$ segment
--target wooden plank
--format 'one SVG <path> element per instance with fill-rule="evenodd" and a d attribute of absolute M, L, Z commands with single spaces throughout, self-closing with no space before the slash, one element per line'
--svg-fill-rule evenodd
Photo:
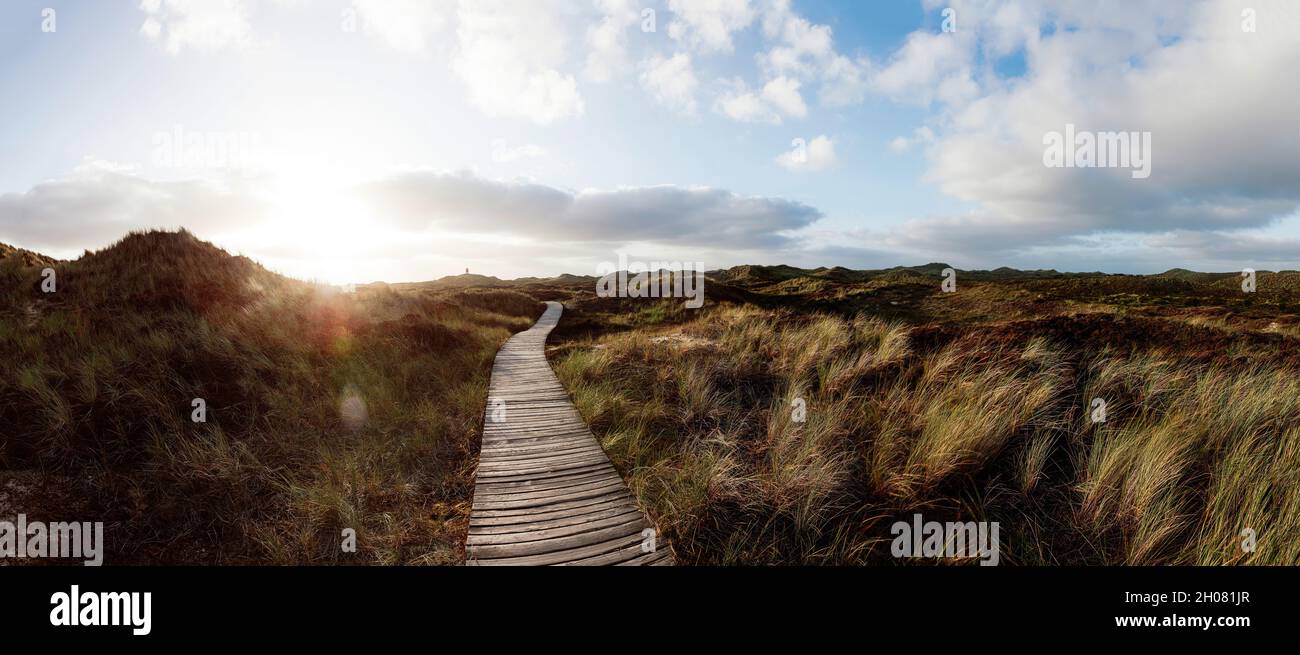
<path fill-rule="evenodd" d="M 586 507 L 599 504 L 608 504 L 622 502 L 630 498 L 621 492 L 614 492 L 603 495 L 570 500 L 545 506 L 540 509 L 526 507 L 487 509 L 474 508 L 471 512 L 471 522 L 477 517 L 492 518 L 526 516 L 545 511 L 556 511 Z"/>
<path fill-rule="evenodd" d="M 560 488 L 597 479 L 618 479 L 617 473 L 610 467 L 596 472 L 537 481 L 531 480 L 513 483 L 498 483 L 480 484 L 477 488 L 491 492 L 509 491 L 519 489 L 541 489 Z"/>
<path fill-rule="evenodd" d="M 646 526 L 644 519 L 638 517 L 633 521 L 622 525 L 566 537 L 510 544 L 472 546 L 468 548 L 475 559 L 521 558 L 531 556 L 570 552 L 556 561 L 569 561 L 574 551 L 584 548 L 591 547 L 600 552 L 608 552 L 611 548 L 616 549 L 627 545 L 626 538 L 631 537 L 638 542 L 642 539 L 641 532 Z"/>
<path fill-rule="evenodd" d="M 639 533 L 618 539 L 574 549 L 530 556 L 508 558 L 480 559 L 475 564 L 485 566 L 502 566 L 519 565 L 538 566 L 562 564 L 586 559 L 625 548 L 633 544 L 639 544 L 642 538 Z"/>
<path fill-rule="evenodd" d="M 475 506 L 484 506 L 488 503 L 505 503 L 531 501 L 545 501 L 552 498 L 558 502 L 576 499 L 578 494 L 599 490 L 615 490 L 622 480 L 615 478 L 604 478 L 576 484 L 572 486 L 552 489 L 528 490 L 501 493 L 483 492 L 477 492 L 474 497 L 473 502 Z M 506 507 L 495 507 L 500 510 Z"/>
<path fill-rule="evenodd" d="M 603 469 L 607 467 L 612 468 L 612 465 L 607 462 L 600 464 L 584 467 L 559 471 L 543 474 L 526 474 L 511 476 L 495 476 L 490 480 L 479 479 L 479 483 L 489 482 L 494 484 L 533 480 L 541 480 L 565 477 Z"/>
<path fill-rule="evenodd" d="M 526 494 L 518 498 L 508 497 L 503 499 L 492 497 L 483 498 L 475 497 L 472 510 L 500 510 L 519 509 L 535 507 L 543 507 L 554 504 L 604 496 L 621 491 L 620 486 L 621 482 L 616 483 L 605 483 L 601 485 L 575 491 L 563 490 L 559 494 L 547 495 Z"/>
<path fill-rule="evenodd" d="M 605 455 L 601 452 L 588 449 L 583 449 L 572 453 L 536 455 L 523 457 L 518 459 L 494 460 L 489 464 L 481 464 L 480 471 L 494 471 L 500 470 L 511 471 L 517 471 L 556 465 L 579 463 L 599 463 Z"/>
<path fill-rule="evenodd" d="M 519 455 L 525 455 L 538 452 L 562 452 L 567 450 L 590 449 L 590 442 L 585 440 L 566 442 L 547 442 L 536 444 L 530 444 L 485 448 L 481 449 L 481 453 L 493 459 L 509 459 Z"/>
<path fill-rule="evenodd" d="M 585 437 L 577 437 L 546 441 L 495 444 L 490 448 L 480 451 L 480 466 L 506 462 L 512 462 L 556 456 L 562 454 L 573 455 L 585 453 L 603 455 L 603 450 L 591 440 Z M 507 455 L 501 454 L 506 450 L 512 450 L 513 454 Z"/>
<path fill-rule="evenodd" d="M 499 467 L 495 466 L 481 466 L 478 472 L 480 478 L 515 477 L 520 475 L 547 474 L 558 474 L 601 464 L 602 460 L 599 456 L 593 455 L 583 459 L 543 463 L 531 463 L 514 466 Z"/>
<path fill-rule="evenodd" d="M 537 531 L 574 525 L 581 525 L 591 521 L 596 521 L 626 515 L 632 515 L 639 514 L 639 510 L 633 505 L 624 504 L 587 513 L 561 517 L 547 520 L 533 520 L 529 522 L 490 526 L 472 526 L 469 531 L 469 536 L 505 534 Z"/>
<path fill-rule="evenodd" d="M 591 501 L 584 505 L 541 512 L 527 511 L 523 512 L 507 513 L 501 516 L 485 516 L 481 514 L 474 514 L 471 518 L 470 529 L 524 525 L 534 522 L 540 522 L 580 517 L 601 512 L 637 507 L 631 499 L 616 497 L 602 500 Z"/>
<path fill-rule="evenodd" d="M 618 565 L 628 561 L 634 560 L 642 556 L 642 541 L 638 540 L 617 550 L 582 559 L 554 564 L 558 566 L 599 566 Z"/>
<path fill-rule="evenodd" d="M 657 549 L 654 553 L 642 554 L 638 557 L 617 563 L 618 566 L 654 565 L 663 560 L 669 559 L 669 554 L 666 549 Z"/>
<path fill-rule="evenodd" d="M 576 536 L 584 534 L 618 527 L 634 522 L 638 524 L 642 530 L 647 526 L 639 512 L 634 512 L 595 519 L 582 523 L 508 533 L 480 534 L 470 534 L 466 543 L 473 546 L 517 544 L 535 541 L 552 541 L 562 537 Z"/>

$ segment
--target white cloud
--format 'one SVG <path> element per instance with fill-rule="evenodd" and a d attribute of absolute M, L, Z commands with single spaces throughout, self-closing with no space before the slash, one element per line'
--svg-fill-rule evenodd
<path fill-rule="evenodd" d="M 781 118 L 760 96 L 749 89 L 742 79 L 738 79 L 722 81 L 723 89 L 719 94 L 714 103 L 714 111 L 740 122 L 777 124 L 781 123 Z"/>
<path fill-rule="evenodd" d="M 896 100 L 906 100 L 926 104 L 934 100 L 936 87 L 954 78 L 959 80 L 970 76 L 974 53 L 971 47 L 972 39 L 965 36 L 971 32 L 945 33 L 913 32 L 885 66 L 874 74 L 873 83 L 876 90 Z M 957 96 L 951 100 L 961 100 Z"/>
<path fill-rule="evenodd" d="M 807 114 L 807 108 L 799 92 L 800 81 L 783 76 L 772 79 L 763 88 L 763 99 L 785 115 L 797 118 L 804 118 Z"/>
<path fill-rule="evenodd" d="M 605 82 L 630 69 L 631 65 L 627 49 L 627 30 L 640 21 L 640 9 L 634 0 L 594 0 L 602 15 L 599 21 L 587 29 L 586 40 L 589 50 L 584 71 L 584 78 L 594 82 Z"/>
<path fill-rule="evenodd" d="M 574 75 L 563 70 L 570 62 L 569 44 L 578 25 L 562 0 L 531 0 L 525 3 L 502 0 L 356 0 L 357 17 L 365 33 L 398 50 L 412 55 L 424 55 L 436 49 L 453 73 L 466 85 L 468 101 L 488 116 L 525 119 L 542 125 L 583 115 L 585 106 Z M 587 75 L 608 78 L 619 64 L 621 40 L 608 28 L 598 26 L 589 36 L 593 50 L 588 62 Z M 601 7 L 613 12 L 623 0 L 602 0 Z M 454 25 L 454 40 L 439 36 Z M 450 41 L 446 46 L 434 48 L 436 44 Z"/>
<path fill-rule="evenodd" d="M 593 14 L 574 10 L 563 0 L 354 0 L 346 8 L 355 10 L 358 26 L 364 33 L 398 51 L 423 56 L 435 49 L 468 88 L 468 100 L 489 116 L 521 118 L 544 124 L 583 115 L 585 108 L 575 77 L 564 69 L 570 63 L 568 48 L 581 19 Z M 249 10 L 274 4 L 299 5 L 302 0 L 144 0 L 139 4 L 146 17 L 139 32 L 174 54 L 186 50 L 248 49 L 256 46 Z M 630 0 L 597 0 L 605 18 L 588 35 L 589 54 L 586 71 L 590 79 L 605 80 L 627 65 L 621 28 L 628 26 Z M 455 40 L 439 37 L 454 23 Z"/>
<path fill-rule="evenodd" d="M 749 27 L 757 16 L 749 0 L 669 0 L 669 8 L 675 15 L 668 29 L 669 36 L 680 43 L 701 53 L 718 52 L 731 52 L 734 48 L 732 35 Z"/>
<path fill-rule="evenodd" d="M 557 70 L 567 60 L 568 28 L 557 0 L 533 0 L 525 4 L 507 0 L 481 0 L 473 3 L 461 2 L 458 13 L 458 47 L 451 61 L 451 68 L 468 86 L 472 103 L 490 116 L 528 119 L 541 125 L 583 115 L 585 107 L 574 76 Z"/>
<path fill-rule="evenodd" d="M 147 18 L 140 28 L 141 34 L 151 41 L 158 41 L 161 37 L 162 29 L 162 24 L 156 19 L 151 16 Z"/>
<path fill-rule="evenodd" d="M 454 0 L 352 0 L 351 7 L 355 9 L 360 28 L 367 34 L 381 40 L 394 49 L 411 54 L 424 54 L 428 51 L 431 38 L 442 30 L 448 22 L 448 17 L 454 9 Z"/>
<path fill-rule="evenodd" d="M 696 102 L 695 95 L 698 84 L 690 56 L 684 53 L 678 53 L 670 58 L 655 56 L 643 61 L 640 81 L 641 85 L 658 103 L 682 114 L 694 115 L 696 111 Z"/>
<path fill-rule="evenodd" d="M 819 94 L 822 104 L 829 107 L 844 107 L 859 104 L 864 100 L 869 86 L 870 63 L 865 57 L 853 59 L 837 54 L 824 67 L 821 74 L 822 84 Z"/>
<path fill-rule="evenodd" d="M 766 38 L 778 40 L 778 44 L 767 52 L 760 55 L 760 61 L 774 73 L 795 73 L 803 75 L 811 75 L 816 73 L 821 64 L 835 55 L 832 30 L 829 26 L 812 23 L 791 11 L 788 0 L 777 0 L 770 3 L 763 20 L 763 30 Z"/>
<path fill-rule="evenodd" d="M 494 162 L 503 163 L 509 163 L 527 159 L 539 158 L 545 155 L 546 151 L 539 146 L 531 143 L 512 147 L 503 139 L 494 139 L 491 144 L 491 157 Z"/>
<path fill-rule="evenodd" d="M 794 12 L 790 6 L 790 0 L 769 0 L 762 20 L 764 37 L 775 43 L 770 49 L 758 55 L 760 66 L 768 77 L 790 76 L 809 83 L 816 82 L 820 84 L 818 95 L 823 105 L 830 107 L 843 107 L 861 103 L 868 89 L 869 60 L 865 57 L 852 58 L 836 51 L 832 28 L 827 25 L 815 24 Z"/>
<path fill-rule="evenodd" d="M 169 53 L 177 54 L 188 48 L 209 51 L 230 47 L 240 49 L 251 47 L 254 43 L 249 16 L 249 4 L 241 0 L 142 0 L 139 7 L 147 15 L 139 31 L 148 39 L 157 42 Z"/>
<path fill-rule="evenodd" d="M 823 135 L 814 138 L 805 144 L 800 141 L 795 143 L 793 149 L 776 157 L 776 162 L 785 169 L 797 173 L 812 173 L 827 170 L 835 165 L 837 159 L 833 139 Z"/>
<path fill-rule="evenodd" d="M 779 77 L 769 81 L 762 89 L 756 92 L 751 90 L 740 78 L 721 81 L 722 89 L 715 100 L 714 107 L 715 111 L 739 122 L 756 123 L 781 124 L 785 117 L 802 118 L 807 115 L 807 108 L 800 93 L 800 83 L 796 80 L 786 77 Z"/>
<path fill-rule="evenodd" d="M 923 126 L 914 130 L 912 136 L 908 137 L 900 136 L 890 141 L 889 148 L 893 153 L 900 154 L 910 152 L 915 145 L 927 145 L 933 143 L 936 137 L 934 132 L 929 126 Z"/>

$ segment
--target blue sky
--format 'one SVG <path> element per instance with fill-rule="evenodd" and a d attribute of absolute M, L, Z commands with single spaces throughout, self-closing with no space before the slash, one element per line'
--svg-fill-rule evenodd
<path fill-rule="evenodd" d="M 68 257 L 106 245 L 132 229 L 180 226 L 286 273 L 338 282 L 427 279 L 468 269 L 503 276 L 590 273 L 622 253 L 645 260 L 700 261 L 710 268 L 749 263 L 873 267 L 943 261 L 962 267 L 1012 266 L 1142 273 L 1182 267 L 1222 270 L 1300 267 L 1300 92 L 1290 82 L 1300 62 L 1300 10 L 1288 2 L 899 1 L 767 0 L 10 0 L 0 10 L 0 219 L 0 241 Z M 1043 137 L 1069 123 L 1081 131 L 1151 133 L 1151 176 L 1135 180 L 1126 169 L 1045 167 Z M 654 10 L 654 30 L 645 30 L 643 10 Z"/>

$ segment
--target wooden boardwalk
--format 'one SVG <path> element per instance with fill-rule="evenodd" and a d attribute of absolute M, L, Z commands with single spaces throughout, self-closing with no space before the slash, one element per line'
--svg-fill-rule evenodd
<path fill-rule="evenodd" d="M 654 538 L 651 552 L 652 526 L 637 506 L 626 485 L 571 402 L 545 358 L 545 342 L 564 309 L 559 302 L 548 302 L 546 311 L 533 327 L 512 337 L 497 355 L 491 377 L 481 450 L 466 548 L 468 565 L 672 565 L 672 558 L 668 545 Z"/>

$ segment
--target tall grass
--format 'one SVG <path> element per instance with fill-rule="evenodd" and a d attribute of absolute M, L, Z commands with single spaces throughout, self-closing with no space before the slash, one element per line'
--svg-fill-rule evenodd
<path fill-rule="evenodd" d="M 672 330 L 703 342 L 688 345 L 644 329 L 604 337 L 591 347 L 570 349 L 555 366 L 600 439 L 684 562 L 721 564 L 889 562 L 889 524 L 916 511 L 938 520 L 996 520 L 1003 524 L 1003 562 L 1018 564 L 1091 563 L 1259 564 L 1300 562 L 1300 545 L 1288 535 L 1300 534 L 1300 376 L 1285 363 L 1204 363 L 1170 350 L 1082 351 L 1045 339 L 974 327 L 951 339 L 917 341 L 914 327 L 881 321 L 721 305 Z M 1094 424 L 1088 415 L 1092 398 L 1106 399 L 1108 420 Z M 1241 548 L 1243 529 L 1256 531 L 1259 545 L 1253 553 Z"/>
<path fill-rule="evenodd" d="M 110 562 L 449 563 L 460 561 L 480 419 L 492 358 L 509 334 L 527 327 L 541 311 L 541 303 L 513 291 L 394 291 L 382 286 L 345 294 L 271 274 L 249 260 L 230 256 L 184 232 L 136 234 L 103 251 L 58 266 L 58 293 L 39 292 L 39 269 L 7 266 L 0 326 L 0 421 L 4 435 L 0 466 L 58 472 L 73 480 L 90 516 L 56 518 L 106 520 Z M 345 554 L 340 547 L 344 527 L 356 531 L 359 551 Z M 207 423 L 191 422 L 193 398 L 206 400 Z"/>
<path fill-rule="evenodd" d="M 1300 458 L 1296 458 L 1300 429 L 1300 383 L 1294 371 L 1265 365 L 1252 365 L 1239 370 L 1181 365 L 1148 356 L 1109 361 L 1100 367 L 1091 392 L 1127 398 L 1122 421 L 1104 423 L 1094 436 L 1080 480 L 1081 515 L 1095 531 L 1119 533 L 1119 556 L 1129 563 L 1181 562 L 1202 564 L 1241 563 L 1293 564 L 1300 561 L 1300 549 L 1289 535 L 1299 534 Z M 1240 547 L 1246 528 L 1257 532 L 1259 547 L 1252 553 Z"/>

